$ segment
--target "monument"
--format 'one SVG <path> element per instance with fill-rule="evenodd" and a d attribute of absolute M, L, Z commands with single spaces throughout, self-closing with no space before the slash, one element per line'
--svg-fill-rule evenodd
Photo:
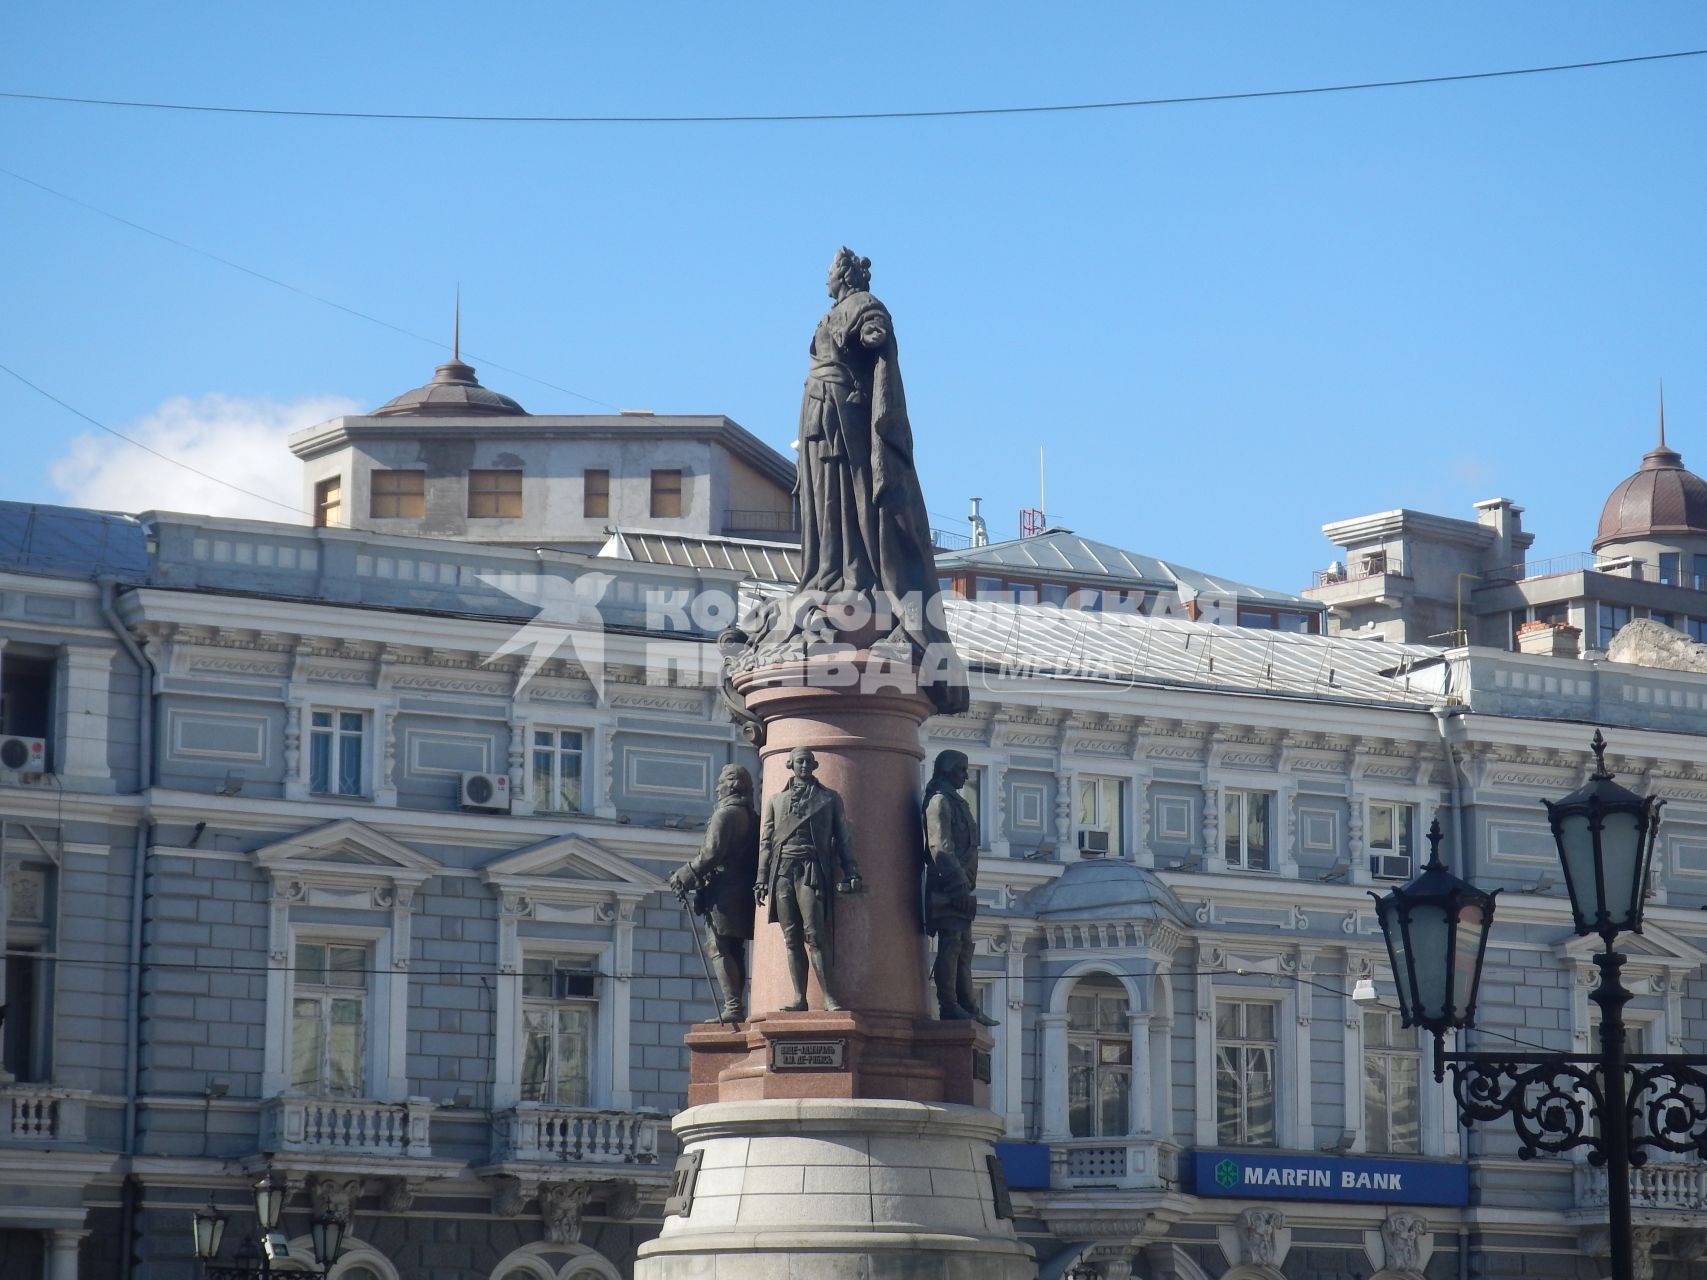
<path fill-rule="evenodd" d="M 758 867 L 758 819 L 753 807 L 753 780 L 744 766 L 728 765 L 721 770 L 718 782 L 718 798 L 697 856 L 669 876 L 670 885 L 687 906 L 693 916 L 705 922 L 704 946 L 712 964 L 722 999 L 720 1022 L 735 1023 L 744 1018 L 747 975 L 746 944 L 754 935 L 754 905 L 752 888 Z"/>
<path fill-rule="evenodd" d="M 762 758 L 761 863 L 752 896 L 766 911 L 755 930 L 748 1022 L 692 1027 L 689 1107 L 673 1121 L 681 1150 L 661 1235 L 640 1249 L 637 1280 L 842 1276 L 882 1280 L 1029 1280 L 1037 1274 L 1030 1249 L 1017 1240 L 994 1143 L 1003 1124 L 988 1108 L 991 1040 L 968 989 L 975 849 L 969 823 L 943 828 L 927 856 L 921 777 L 923 721 L 967 706 L 966 679 L 943 624 L 929 523 L 917 475 L 892 318 L 870 291 L 870 262 L 842 248 L 829 272 L 832 307 L 816 326 L 802 405 L 797 456 L 803 568 L 798 590 L 758 608 L 721 638 L 730 686 Z M 927 995 L 926 909 L 953 966 L 952 1010 Z M 946 780 L 932 789 L 939 816 L 964 802 Z"/>

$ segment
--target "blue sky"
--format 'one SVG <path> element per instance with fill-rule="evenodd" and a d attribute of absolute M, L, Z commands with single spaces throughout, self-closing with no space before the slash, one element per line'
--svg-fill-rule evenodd
<path fill-rule="evenodd" d="M 320 121 L 117 110 L 0 100 L 0 166 L 136 223 L 410 330 L 447 337 L 460 281 L 465 353 L 493 385 L 540 413 L 622 406 L 727 414 L 786 449 L 829 256 L 844 242 L 874 259 L 874 289 L 894 310 L 929 507 L 955 518 L 978 493 L 998 537 L 1037 496 L 1037 449 L 1047 449 L 1049 517 L 1090 536 L 1269 586 L 1296 589 L 1333 556 L 1323 521 L 1402 505 L 1469 517 L 1474 500 L 1505 495 L 1525 506 L 1539 556 L 1586 549 L 1603 497 L 1651 444 L 1661 377 L 1672 443 L 1707 470 L 1707 57 L 1595 71 L 1317 97 L 1042 116 L 818 124 L 566 126 Z M 311 109 L 478 113 L 705 114 L 923 109 L 1200 94 L 1476 71 L 1707 47 L 1707 10 L 1698 5 L 796 4 L 60 4 L 27 0 L 0 14 L 0 88 L 24 92 Z M 0 360 L 106 424 L 138 433 L 220 474 L 291 494 L 295 463 L 273 443 L 282 425 L 345 403 L 370 407 L 427 378 L 443 351 L 305 299 L 0 175 Z M 11 448 L 0 497 L 182 507 L 206 497 L 115 442 L 76 445 L 87 426 L 0 374 L 0 425 Z M 593 403 L 492 367 L 497 362 L 581 393 Z"/>

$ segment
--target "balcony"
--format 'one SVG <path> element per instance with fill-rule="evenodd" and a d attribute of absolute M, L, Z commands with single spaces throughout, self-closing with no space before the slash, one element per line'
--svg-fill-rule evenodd
<path fill-rule="evenodd" d="M 262 1103 L 262 1149 L 279 1152 L 423 1159 L 431 1159 L 430 1122 L 435 1106 L 422 1098 L 396 1103 L 284 1095 Z"/>
<path fill-rule="evenodd" d="M 1050 1146 L 1050 1185 L 1052 1189 L 1136 1188 L 1172 1188 L 1178 1186 L 1178 1146 L 1150 1137 L 1131 1136 L 1123 1138 L 1086 1138 L 1052 1142 Z"/>
<path fill-rule="evenodd" d="M 1632 1171 L 1629 1175 L 1632 1209 L 1637 1211 L 1684 1212 L 1699 1214 L 1707 1210 L 1707 1168 L 1698 1161 L 1656 1161 Z M 1608 1175 L 1605 1169 L 1582 1164 L 1576 1168 L 1576 1204 L 1579 1209 L 1605 1210 L 1608 1202 Z"/>
<path fill-rule="evenodd" d="M 13 1084 L 0 1085 L 0 1141 L 10 1145 L 33 1145 L 47 1143 L 75 1144 L 85 1142 L 88 1091 L 60 1088 L 45 1084 Z"/>
<path fill-rule="evenodd" d="M 530 1104 L 520 1104 L 493 1116 L 493 1163 L 526 1162 L 601 1164 L 655 1164 L 657 1157 L 659 1128 L 662 1118 L 654 1114 Z"/>

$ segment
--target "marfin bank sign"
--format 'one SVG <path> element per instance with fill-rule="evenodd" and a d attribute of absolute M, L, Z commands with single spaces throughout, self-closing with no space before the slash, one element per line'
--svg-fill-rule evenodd
<path fill-rule="evenodd" d="M 1465 1205 L 1468 1201 L 1468 1166 L 1456 1163 L 1349 1157 L 1271 1155 L 1199 1151 L 1192 1154 L 1193 1190 L 1200 1196 L 1262 1200 L 1284 1199 L 1430 1205 Z"/>

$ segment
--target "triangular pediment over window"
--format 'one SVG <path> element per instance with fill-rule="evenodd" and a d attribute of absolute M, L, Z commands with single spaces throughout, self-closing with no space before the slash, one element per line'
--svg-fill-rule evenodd
<path fill-rule="evenodd" d="M 483 880 L 501 890 L 526 892 L 533 896 L 582 896 L 591 892 L 634 900 L 665 888 L 666 881 L 645 868 L 583 836 L 571 835 L 553 838 L 503 856 L 485 864 L 480 873 Z"/>
<path fill-rule="evenodd" d="M 1618 937 L 1618 950 L 1626 956 L 1628 966 L 1633 969 L 1654 968 L 1688 972 L 1696 970 L 1707 963 L 1707 953 L 1671 932 L 1645 920 L 1642 933 L 1625 933 Z M 1560 956 L 1586 963 L 1603 947 L 1597 935 L 1572 936 L 1554 949 Z"/>
<path fill-rule="evenodd" d="M 416 886 L 440 872 L 440 863 L 359 821 L 350 819 L 335 821 L 263 847 L 252 854 L 257 866 L 280 878 L 362 883 L 390 882 L 397 885 Z"/>

